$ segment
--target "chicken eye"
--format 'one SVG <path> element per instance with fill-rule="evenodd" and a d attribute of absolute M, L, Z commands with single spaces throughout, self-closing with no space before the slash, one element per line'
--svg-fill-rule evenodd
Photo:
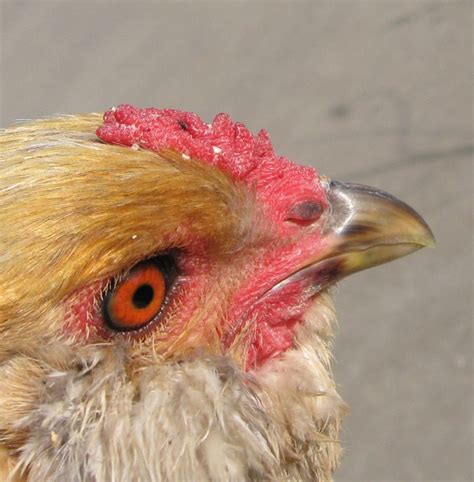
<path fill-rule="evenodd" d="M 164 304 L 172 265 L 169 257 L 162 256 L 157 258 L 139 263 L 112 289 L 105 294 L 103 307 L 104 317 L 109 327 L 117 331 L 126 331 L 137 330 L 151 321 L 157 316 Z"/>

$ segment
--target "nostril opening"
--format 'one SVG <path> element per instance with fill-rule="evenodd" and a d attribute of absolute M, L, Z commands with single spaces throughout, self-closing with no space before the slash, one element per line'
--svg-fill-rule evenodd
<path fill-rule="evenodd" d="M 312 223 L 318 220 L 322 213 L 322 206 L 318 202 L 314 201 L 304 201 L 293 205 L 288 214 L 286 221 L 290 221 L 298 224 L 307 225 Z"/>

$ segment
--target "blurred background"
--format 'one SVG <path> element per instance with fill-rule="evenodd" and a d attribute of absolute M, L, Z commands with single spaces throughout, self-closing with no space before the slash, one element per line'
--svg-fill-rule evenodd
<path fill-rule="evenodd" d="M 223 110 L 252 129 L 267 128 L 280 155 L 314 166 L 329 177 L 369 184 L 390 191 L 416 208 L 427 220 L 437 237 L 438 247 L 349 278 L 336 290 L 340 324 L 335 350 L 335 373 L 340 392 L 352 408 L 341 437 L 346 454 L 335 481 L 464 481 L 473 480 L 473 313 L 472 309 L 473 251 L 472 183 L 473 127 L 473 2 L 452 0 L 214 1 L 32 1 L 0 1 L 1 24 L 0 87 L 0 128 L 16 120 L 65 113 L 100 111 L 121 103 L 192 110 L 208 121 Z"/>

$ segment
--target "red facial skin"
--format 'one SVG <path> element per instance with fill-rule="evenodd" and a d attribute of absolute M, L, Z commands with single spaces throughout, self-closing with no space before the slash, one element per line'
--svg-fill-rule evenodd
<path fill-rule="evenodd" d="M 233 296 L 228 316 L 228 321 L 223 339 L 224 346 L 228 346 L 249 321 L 255 320 L 255 336 L 248 353 L 247 368 L 254 368 L 259 366 L 268 359 L 276 356 L 285 351 L 293 345 L 294 328 L 300 323 L 305 312 L 308 308 L 315 293 L 312 288 L 314 284 L 311 279 L 289 283 L 282 288 L 274 289 L 276 285 L 304 266 L 321 243 L 321 238 L 318 231 L 310 231 L 302 236 L 295 242 L 274 250 L 270 247 L 258 264 L 259 268 Z"/>
<path fill-rule="evenodd" d="M 221 169 L 237 182 L 242 182 L 257 192 L 257 199 L 266 210 L 267 217 L 275 222 L 275 226 L 285 232 L 284 220 L 311 217 L 316 215 L 309 210 L 298 212 L 297 206 L 305 203 L 326 208 L 327 204 L 325 193 L 318 174 L 313 168 L 298 165 L 283 157 L 277 156 L 274 151 L 267 132 L 262 130 L 255 136 L 241 123 L 233 122 L 227 114 L 218 114 L 211 124 L 204 123 L 196 114 L 169 109 L 138 109 L 129 105 L 123 105 L 105 112 L 103 125 L 97 131 L 98 138 L 108 143 L 129 146 L 137 146 L 158 153 L 166 149 L 176 151 Z"/>
<path fill-rule="evenodd" d="M 225 114 L 219 114 L 211 124 L 206 124 L 195 114 L 168 109 L 138 109 L 128 105 L 123 105 L 106 112 L 103 125 L 97 131 L 98 138 L 108 143 L 139 147 L 159 153 L 165 149 L 177 151 L 223 170 L 236 181 L 245 184 L 256 193 L 256 199 L 275 238 L 266 249 L 247 261 L 253 270 L 239 284 L 230 299 L 222 325 L 222 348 L 224 352 L 250 319 L 255 325 L 247 357 L 247 368 L 251 369 L 280 354 L 292 346 L 294 328 L 301 320 L 314 294 L 306 282 L 293 283 L 274 293 L 269 290 L 303 266 L 319 248 L 321 241 L 319 219 L 328 207 L 325 190 L 316 171 L 312 168 L 298 165 L 274 153 L 267 132 L 261 131 L 254 137 L 241 123 L 235 123 Z M 212 279 L 212 263 L 201 253 L 182 252 L 180 276 L 167 302 L 171 303 L 185 292 L 186 300 L 180 299 L 180 319 L 182 323 L 192 313 Z M 81 290 L 73 299 L 69 312 L 70 324 L 85 334 L 91 327 L 99 337 L 106 338 L 114 334 L 105 326 L 100 307 L 100 297 L 109 280 L 103 280 Z M 144 337 L 162 321 L 158 320 L 126 336 Z M 175 327 L 169 332 L 171 337 L 179 327 Z"/>

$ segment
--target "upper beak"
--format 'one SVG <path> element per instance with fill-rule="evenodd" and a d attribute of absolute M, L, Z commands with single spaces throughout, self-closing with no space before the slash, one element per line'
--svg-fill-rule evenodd
<path fill-rule="evenodd" d="M 329 210 L 322 221 L 324 226 L 320 248 L 306 263 L 304 267 L 274 287 L 273 291 L 297 280 L 309 282 L 313 290 L 317 291 L 348 275 L 404 256 L 424 247 L 433 247 L 435 243 L 434 237 L 428 225 L 418 213 L 409 206 L 386 192 L 359 184 L 329 181 L 326 190 L 329 206 Z"/>
<path fill-rule="evenodd" d="M 325 224 L 323 235 L 323 250 L 318 255 L 319 261 L 330 259 L 338 261 L 340 273 L 343 276 L 384 263 L 406 255 L 424 247 L 432 247 L 436 244 L 433 234 L 426 222 L 417 212 L 405 203 L 386 192 L 366 186 L 353 183 L 343 183 L 330 181 L 327 192 L 330 211 Z"/>

